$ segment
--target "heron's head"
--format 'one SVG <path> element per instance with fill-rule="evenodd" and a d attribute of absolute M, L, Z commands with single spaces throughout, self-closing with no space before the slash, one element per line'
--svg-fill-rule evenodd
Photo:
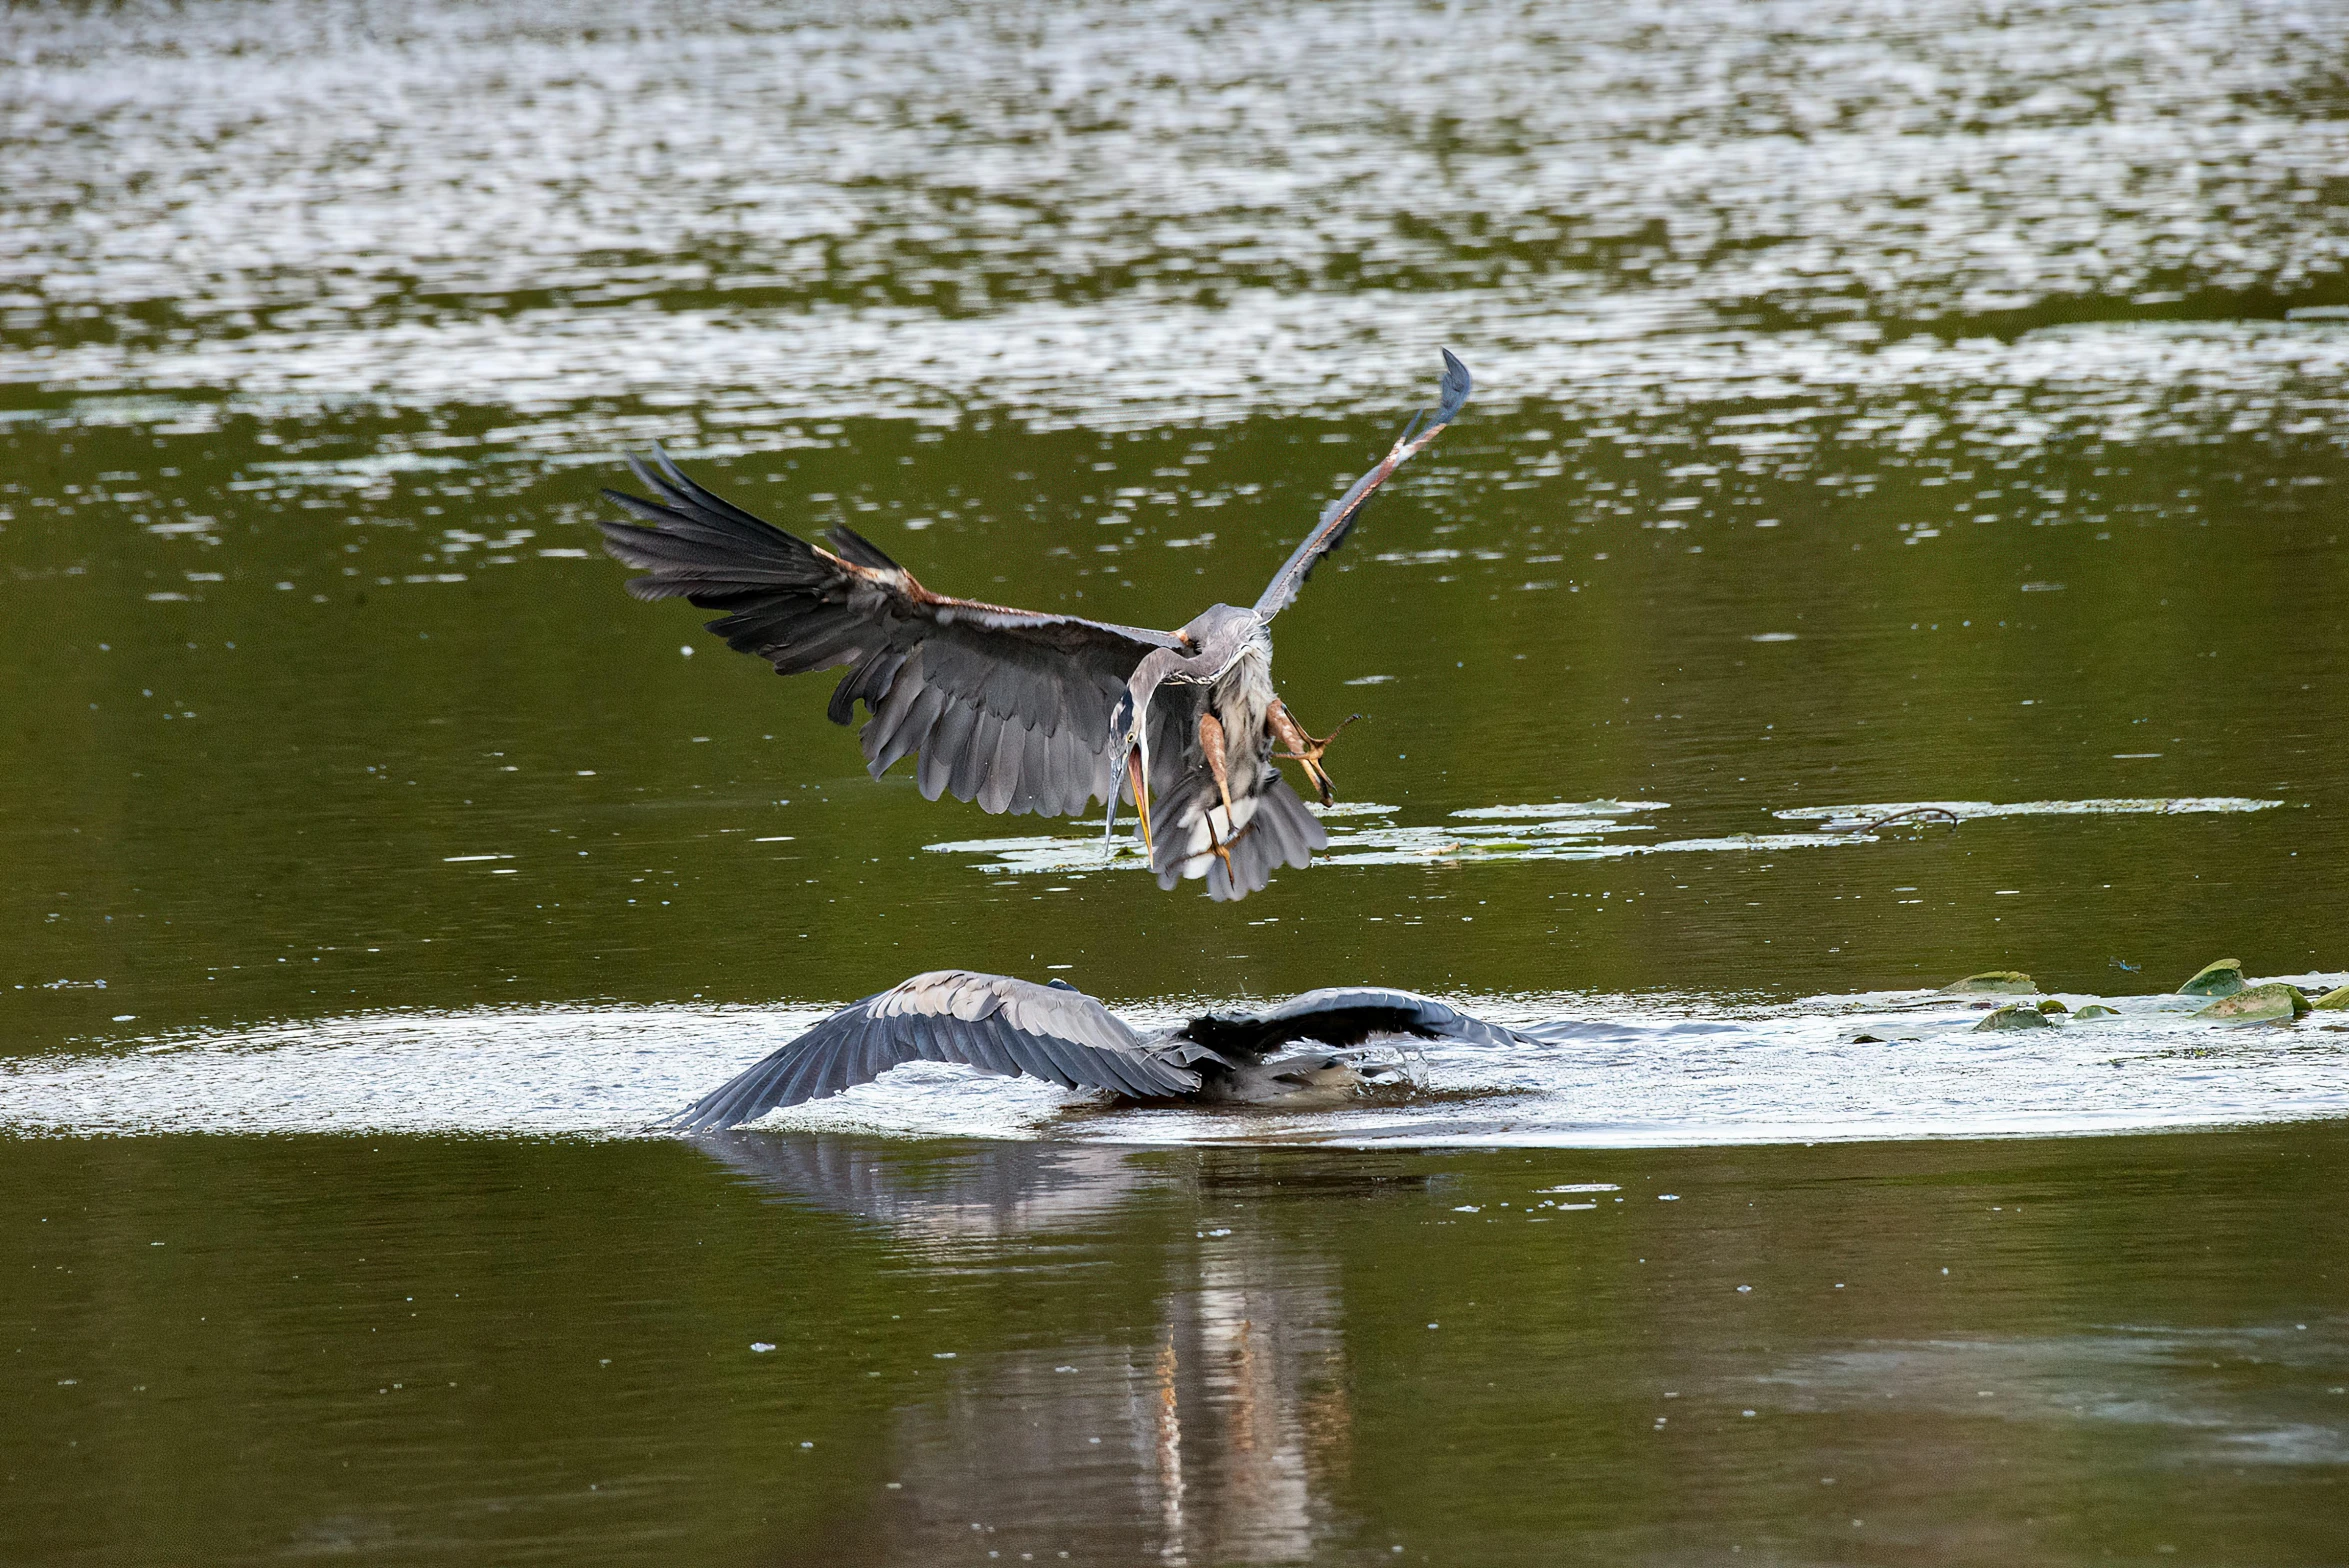
<path fill-rule="evenodd" d="M 1244 1065 L 1220 1086 L 1219 1097 L 1241 1103 L 1297 1109 L 1342 1106 L 1358 1099 L 1408 1086 L 1408 1078 L 1397 1068 L 1385 1064 L 1365 1063 L 1350 1053 L 1334 1055 L 1291 1056 L 1268 1062 Z"/>

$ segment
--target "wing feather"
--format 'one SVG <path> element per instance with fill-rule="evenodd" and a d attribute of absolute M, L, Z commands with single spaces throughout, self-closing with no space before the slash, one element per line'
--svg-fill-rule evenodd
<path fill-rule="evenodd" d="M 884 703 L 884 717 L 903 691 L 908 699 L 889 731 L 885 744 L 875 747 L 871 768 L 876 777 L 904 756 L 913 754 L 929 734 L 944 709 L 947 699 L 938 689 L 920 684 L 918 674 L 901 678 Z M 873 727 L 869 720 L 867 727 L 868 735 Z"/>
<path fill-rule="evenodd" d="M 1335 1047 L 1356 1045 L 1376 1034 L 1405 1034 L 1486 1046 L 1524 1043 L 1525 1037 L 1420 994 L 1380 987 L 1332 987 L 1305 992 L 1261 1014 L 1195 1017 L 1180 1032 L 1180 1037 L 1228 1053 L 1259 1057 L 1302 1038 Z"/>
<path fill-rule="evenodd" d="M 1424 427 L 1416 414 L 1385 457 L 1324 510 L 1317 522 L 1270 581 L 1253 608 L 1267 622 L 1294 601 L 1314 566 L 1343 542 L 1370 497 L 1403 462 L 1429 444 L 1455 418 L 1473 390 L 1473 379 L 1465 366 L 1448 349 L 1441 352 L 1446 369 L 1439 388 L 1439 405 Z"/>
<path fill-rule="evenodd" d="M 1019 787 L 1008 803 L 1011 811 L 1018 815 L 1033 811 L 1041 814 L 1054 814 L 1059 792 L 1054 786 L 1051 764 L 1051 736 L 1042 726 L 1021 731 L 1022 755 L 1019 766 Z"/>
<path fill-rule="evenodd" d="M 928 742 L 923 745 L 917 774 L 920 791 L 926 798 L 934 800 L 947 791 L 970 750 L 970 738 L 981 712 L 975 705 L 949 698 Z"/>
<path fill-rule="evenodd" d="M 1121 1020 L 1089 996 L 1006 977 L 958 971 L 926 973 L 844 1008 L 705 1096 L 663 1125 L 684 1132 L 732 1127 L 778 1108 L 826 1098 L 911 1060 L 962 1063 L 1003 1075 L 1032 1075 L 1073 1088 L 1094 1088 L 1138 1097 L 1178 1095 L 1198 1087 L 1198 1074 L 1176 1060 L 1163 1060 Z"/>
<path fill-rule="evenodd" d="M 983 801 L 987 809 L 1081 812 L 1112 774 L 1109 714 L 1144 653 L 1179 645 L 1169 633 L 946 597 L 929 592 L 868 539 L 835 527 L 828 550 L 774 527 L 690 480 L 660 453 L 655 468 L 632 456 L 629 465 L 654 499 L 607 490 L 606 497 L 648 523 L 599 522 L 609 553 L 645 573 L 627 586 L 640 599 L 680 598 L 723 613 L 708 626 L 736 649 L 766 659 L 781 674 L 847 667 L 827 706 L 828 717 L 845 726 L 861 700 L 868 713 L 859 741 L 875 777 L 913 753 L 925 795 Z M 1054 738 L 1069 734 L 1099 766 L 1069 770 L 1027 740 L 1037 729 Z"/>

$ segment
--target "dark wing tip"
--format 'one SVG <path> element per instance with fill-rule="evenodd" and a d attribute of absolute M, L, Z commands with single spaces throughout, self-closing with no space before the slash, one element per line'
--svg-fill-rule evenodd
<path fill-rule="evenodd" d="M 659 503 L 605 486 L 600 493 L 606 500 L 656 525 L 675 514 Z M 628 535 L 653 531 L 639 524 L 614 522 L 599 518 L 595 522 L 609 536 L 616 534 L 623 538 Z"/>
<path fill-rule="evenodd" d="M 1448 349 L 1442 349 L 1441 353 L 1446 368 L 1440 385 L 1441 401 L 1433 422 L 1440 424 L 1450 422 L 1465 404 L 1473 390 L 1473 377 L 1462 361 Z"/>
<path fill-rule="evenodd" d="M 838 524 L 827 530 L 830 541 L 839 555 L 859 566 L 886 571 L 903 570 L 896 562 L 869 540 L 844 524 Z"/>

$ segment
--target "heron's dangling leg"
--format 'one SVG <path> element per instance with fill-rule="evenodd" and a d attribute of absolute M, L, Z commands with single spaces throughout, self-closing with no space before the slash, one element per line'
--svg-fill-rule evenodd
<path fill-rule="evenodd" d="M 1280 699 L 1274 698 L 1267 711 L 1267 720 L 1277 740 L 1290 749 L 1274 754 L 1285 760 L 1294 760 L 1301 763 L 1309 779 L 1317 787 L 1324 807 L 1334 804 L 1336 797 L 1333 781 L 1319 762 L 1328 745 L 1348 726 L 1360 718 L 1360 714 L 1351 715 L 1326 736 L 1316 739 L 1308 736 Z"/>
<path fill-rule="evenodd" d="M 1198 734 L 1203 754 L 1221 795 L 1227 828 L 1236 826 L 1229 789 L 1225 729 L 1213 713 L 1209 712 L 1201 715 Z M 1207 819 L 1212 849 L 1222 861 L 1228 877 L 1238 886 L 1227 843 L 1216 833 L 1211 812 Z"/>

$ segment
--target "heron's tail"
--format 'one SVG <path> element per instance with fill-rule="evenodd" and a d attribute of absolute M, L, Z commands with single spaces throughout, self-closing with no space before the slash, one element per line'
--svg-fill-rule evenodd
<path fill-rule="evenodd" d="M 1327 846 L 1328 834 L 1277 770 L 1265 765 L 1254 789 L 1243 789 L 1235 777 L 1232 804 L 1239 820 L 1226 829 L 1220 794 L 1208 769 L 1199 767 L 1159 792 L 1153 802 L 1154 865 L 1161 887 L 1170 889 L 1186 878 L 1205 878 L 1207 895 L 1216 900 L 1236 900 L 1265 887 L 1275 869 L 1283 864 L 1302 869 L 1310 863 L 1311 852 Z M 1215 845 L 1220 840 L 1230 858 L 1229 872 Z"/>

